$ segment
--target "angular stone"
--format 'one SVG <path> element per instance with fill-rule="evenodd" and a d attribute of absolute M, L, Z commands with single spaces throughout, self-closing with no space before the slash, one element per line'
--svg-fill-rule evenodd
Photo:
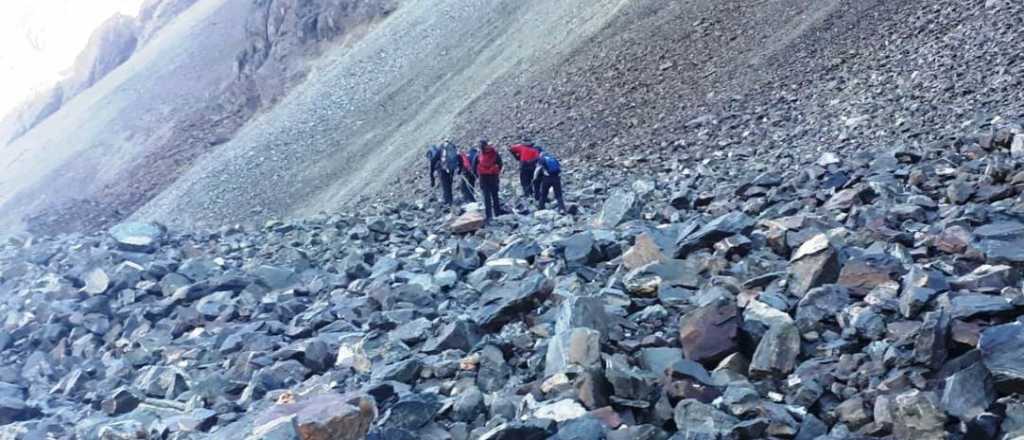
<path fill-rule="evenodd" d="M 744 309 L 742 326 L 745 333 L 754 341 L 760 340 L 768 330 L 768 329 L 777 324 L 785 322 L 793 322 L 792 318 L 787 313 L 756 300 L 751 300 Z"/>
<path fill-rule="evenodd" d="M 600 365 L 600 332 L 587 328 L 574 328 L 553 336 L 549 343 L 545 361 L 545 378 L 564 371 L 571 366 L 577 366 L 584 369 L 592 369 Z"/>
<path fill-rule="evenodd" d="M 101 407 L 108 416 L 118 416 L 132 411 L 140 404 L 140 399 L 124 387 L 114 391 L 112 395 L 101 402 Z"/>
<path fill-rule="evenodd" d="M 592 223 L 596 228 L 614 228 L 626 220 L 635 217 L 638 211 L 637 206 L 637 196 L 632 192 L 627 190 L 615 189 L 608 197 L 599 213 Z"/>
<path fill-rule="evenodd" d="M 790 269 L 793 280 L 789 290 L 795 295 L 801 297 L 811 289 L 829 283 L 833 283 L 838 279 L 840 268 L 837 253 L 824 234 L 819 234 L 807 241 L 798 248 L 791 259 L 792 264 Z"/>
<path fill-rule="evenodd" d="M 649 234 L 641 234 L 636 237 L 634 245 L 623 255 L 623 264 L 627 270 L 633 270 L 649 264 L 663 261 L 667 258 L 658 245 Z"/>
<path fill-rule="evenodd" d="M 891 283 L 892 281 L 890 268 L 866 259 L 851 259 L 844 263 L 837 280 L 836 284 L 850 289 L 851 293 L 858 296 L 864 296 L 874 288 Z"/>
<path fill-rule="evenodd" d="M 675 258 L 684 258 L 696 250 L 712 247 L 717 242 L 732 235 L 748 233 L 753 227 L 754 220 L 742 212 L 732 212 L 716 218 L 693 233 L 680 237 L 676 244 Z"/>
<path fill-rule="evenodd" d="M 966 421 L 973 419 L 985 412 L 996 398 L 996 392 L 994 382 L 987 368 L 981 363 L 975 363 L 970 366 L 946 378 L 941 403 L 947 413 L 960 419 Z"/>
<path fill-rule="evenodd" d="M 970 273 L 954 279 L 950 283 L 951 286 L 958 289 L 970 290 L 980 292 L 997 292 L 1008 286 L 1020 284 L 1020 275 L 1019 271 L 1010 266 L 1002 265 L 986 265 L 980 266 Z"/>
<path fill-rule="evenodd" d="M 934 393 L 913 390 L 896 396 L 891 407 L 893 415 L 893 432 L 898 439 L 930 440 L 943 440 L 947 438 L 945 430 L 946 415 L 939 407 L 937 398 Z"/>
<path fill-rule="evenodd" d="M 562 242 L 563 252 L 567 268 L 574 270 L 580 269 L 598 263 L 601 258 L 601 254 L 597 248 L 593 232 L 588 231 L 573 235 Z"/>
<path fill-rule="evenodd" d="M 696 309 L 690 312 L 681 319 L 680 326 L 680 343 L 687 359 L 699 362 L 707 366 L 713 365 L 731 353 L 736 352 L 739 327 L 739 317 L 735 304 L 729 301 L 720 301 Z"/>
<path fill-rule="evenodd" d="M 902 290 L 899 302 L 899 308 L 904 317 L 911 318 L 917 315 L 935 296 L 944 291 L 948 290 L 949 286 L 944 276 L 940 273 L 914 265 L 902 279 Z"/>
<path fill-rule="evenodd" d="M 533 416 L 537 418 L 554 420 L 556 422 L 562 422 L 579 418 L 585 415 L 588 411 L 583 406 L 571 399 L 564 399 L 542 405 L 533 411 Z"/>
<path fill-rule="evenodd" d="M 380 425 L 386 428 L 406 430 L 417 430 L 425 426 L 434 419 L 441 407 L 434 394 L 411 394 L 401 398 L 398 402 L 392 405 L 385 414 Z"/>
<path fill-rule="evenodd" d="M 301 440 L 296 416 L 293 415 L 289 416 L 283 416 L 265 423 L 254 428 L 251 435 L 245 440 Z"/>
<path fill-rule="evenodd" d="M 827 318 L 835 320 L 839 315 L 850 303 L 850 297 L 846 288 L 835 286 L 823 286 L 808 291 L 798 304 L 795 319 L 796 323 L 800 330 L 806 332 L 819 329 L 819 323 Z"/>
<path fill-rule="evenodd" d="M 330 393 L 312 396 L 296 402 L 272 406 L 257 416 L 254 425 L 261 427 L 283 418 L 293 417 L 301 440 L 358 440 L 365 437 L 377 413 L 375 402 L 368 396 L 347 397 L 342 395 Z"/>
<path fill-rule="evenodd" d="M 532 309 L 536 305 L 538 300 L 551 290 L 545 288 L 546 278 L 540 274 L 533 274 L 520 281 L 496 286 L 484 291 L 480 297 L 474 319 L 482 329 L 489 331 L 496 331 L 503 325 L 512 320 L 517 316 Z"/>
<path fill-rule="evenodd" d="M 453 220 L 449 227 L 453 234 L 463 234 L 477 231 L 485 225 L 486 219 L 484 213 L 477 211 L 468 211 Z"/>
<path fill-rule="evenodd" d="M 108 232 L 115 241 L 120 249 L 132 252 L 153 252 L 160 244 L 164 234 L 163 228 L 158 225 L 150 223 L 121 223 L 110 228 Z"/>
<path fill-rule="evenodd" d="M 781 378 L 792 372 L 795 367 L 797 358 L 800 352 L 800 333 L 795 324 L 782 322 L 772 326 L 760 341 L 755 352 L 750 365 L 750 376 L 755 377 L 770 377 Z"/>
<path fill-rule="evenodd" d="M 836 407 L 836 412 L 840 420 L 852 429 L 856 430 L 860 428 L 871 421 L 872 417 L 865 407 L 864 399 L 860 397 L 856 397 L 847 400 Z"/>
<path fill-rule="evenodd" d="M 686 399 L 681 401 L 676 405 L 673 416 L 677 430 L 676 436 L 688 439 L 703 439 L 732 438 L 732 431 L 739 421 L 732 416 L 709 405 L 693 399 Z"/>
<path fill-rule="evenodd" d="M 40 413 L 36 408 L 32 407 L 25 401 L 26 395 L 26 390 L 21 386 L 4 382 L 0 382 L 0 425 L 5 425 L 38 417 Z"/>
<path fill-rule="evenodd" d="M 951 312 L 953 319 L 969 319 L 977 317 L 996 315 L 1014 310 L 1013 304 L 1005 298 L 996 295 L 974 294 L 963 295 L 952 298 L 951 303 L 952 308 Z"/>
<path fill-rule="evenodd" d="M 479 328 L 474 322 L 466 320 L 457 320 L 457 321 L 446 324 L 436 336 L 427 341 L 422 350 L 428 353 L 438 353 L 447 350 L 453 349 L 465 352 L 470 352 L 480 340 Z"/>
<path fill-rule="evenodd" d="M 939 368 L 946 360 L 948 355 L 947 344 L 949 336 L 950 322 L 949 315 L 942 310 L 926 313 L 918 330 L 914 343 L 913 355 L 916 361 L 931 368 Z"/>
<path fill-rule="evenodd" d="M 1014 322 L 987 328 L 982 332 L 978 347 L 982 354 L 983 362 L 990 372 L 1000 389 L 1014 390 L 1018 392 L 1024 390 L 1024 342 L 1024 323 Z"/>

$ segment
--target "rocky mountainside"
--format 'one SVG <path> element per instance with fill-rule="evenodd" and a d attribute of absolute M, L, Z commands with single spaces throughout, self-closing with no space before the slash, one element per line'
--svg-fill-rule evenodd
<path fill-rule="evenodd" d="M 571 207 L 566 215 L 551 211 L 510 213 L 483 229 L 478 204 L 452 215 L 431 201 L 375 203 L 360 210 L 252 227 L 228 226 L 209 231 L 178 231 L 147 223 L 121 223 L 105 233 L 12 239 L 0 248 L 3 330 L 0 334 L 0 430 L 6 438 L 429 439 L 1013 439 L 1024 436 L 1024 320 L 1024 291 L 1021 286 L 1024 231 L 1024 126 L 998 119 L 929 147 L 851 150 L 797 147 L 788 151 L 789 161 L 765 161 L 761 167 L 746 166 L 754 148 L 735 147 L 727 151 L 649 152 L 618 161 L 568 161 Z"/>
<path fill-rule="evenodd" d="M 291 0 L 257 1 L 206 0 L 186 9 L 184 0 L 145 3 L 140 15 L 146 24 L 137 31 L 145 46 L 108 76 L 74 100 L 58 95 L 55 100 L 54 114 L 5 149 L 0 166 L 0 224 L 4 229 L 51 233 L 99 229 L 125 218 L 170 184 L 199 157 L 232 137 L 236 131 L 259 112 L 272 106 L 309 73 L 309 60 L 326 48 L 350 44 L 395 8 L 391 1 L 328 0 L 313 2 Z"/>
<path fill-rule="evenodd" d="M 483 8 L 463 1 L 333 2 L 197 2 L 123 65 L 16 143 L 0 183 L 0 202 L 27 212 L 35 234 L 15 234 L 0 247 L 0 438 L 583 440 L 786 439 L 1024 439 L 1024 95 L 1018 45 L 1024 31 L 1024 4 L 1004 0 L 824 1 L 493 1 Z M 537 211 L 515 196 L 510 165 L 502 196 L 513 212 L 484 227 L 479 205 L 442 208 L 425 182 L 421 143 L 454 133 L 461 142 L 484 136 L 503 143 L 523 133 L 539 138 L 562 157 L 569 212 Z M 74 136 L 95 140 L 101 125 L 133 142 L 160 140 L 119 160 L 102 141 L 74 151 L 53 146 Z M 148 112 L 146 122 L 126 127 L 120 114 Z M 200 29 L 221 45 L 184 38 Z M 164 118 L 163 131 L 140 135 Z M 180 104 L 149 107 L 156 97 Z M 181 88 L 145 88 L 163 81 Z"/>

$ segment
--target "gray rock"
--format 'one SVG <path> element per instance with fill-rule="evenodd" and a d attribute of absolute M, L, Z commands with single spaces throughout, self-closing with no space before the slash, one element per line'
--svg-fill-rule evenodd
<path fill-rule="evenodd" d="M 795 367 L 797 358 L 800 353 L 800 333 L 795 324 L 782 322 L 772 326 L 760 341 L 755 352 L 750 365 L 750 375 L 754 377 L 772 377 L 781 378 L 792 372 Z"/>
<path fill-rule="evenodd" d="M 677 430 L 677 436 L 681 435 L 685 438 L 731 438 L 733 430 L 738 423 L 738 419 L 709 405 L 693 399 L 686 399 L 681 401 L 676 405 L 673 417 Z"/>
<path fill-rule="evenodd" d="M 903 278 L 902 287 L 899 303 L 900 310 L 904 317 L 911 318 L 915 316 L 938 294 L 947 290 L 949 286 L 945 278 L 942 274 L 915 265 Z"/>
<path fill-rule="evenodd" d="M 108 232 L 115 241 L 120 249 L 132 252 L 153 252 L 159 246 L 164 235 L 164 231 L 162 227 L 158 225 L 150 223 L 122 223 L 112 227 Z"/>
<path fill-rule="evenodd" d="M 471 351 L 476 344 L 480 341 L 479 329 L 474 322 L 467 320 L 459 320 L 447 324 L 440 330 L 436 336 L 427 341 L 422 350 L 428 353 L 438 353 L 443 351 L 452 349 L 467 352 Z"/>
<path fill-rule="evenodd" d="M 742 212 L 732 212 L 721 216 L 709 222 L 693 233 L 680 237 L 676 244 L 675 258 L 683 258 L 697 250 L 711 247 L 717 242 L 732 235 L 749 233 L 754 224 L 754 220 Z"/>
<path fill-rule="evenodd" d="M 577 366 L 584 369 L 592 369 L 598 367 L 601 359 L 600 342 L 601 335 L 598 331 L 587 328 L 574 328 L 554 335 L 550 341 L 545 359 L 545 378 L 564 371 L 571 366 Z"/>
<path fill-rule="evenodd" d="M 1013 310 L 1014 306 L 1011 302 L 1001 296 L 980 294 L 972 294 L 970 295 L 963 295 L 952 298 L 951 303 L 951 314 L 954 319 L 967 319 L 995 315 Z"/>
<path fill-rule="evenodd" d="M 826 284 L 836 282 L 841 269 L 839 264 L 837 252 L 824 234 L 819 234 L 802 244 L 792 256 L 790 269 L 793 280 L 790 290 L 794 295 L 801 297 L 811 289 Z"/>
<path fill-rule="evenodd" d="M 893 419 L 893 432 L 897 438 L 903 439 L 938 440 L 947 438 L 945 429 L 946 415 L 939 407 L 937 398 L 934 393 L 913 390 L 896 396 L 891 407 Z"/>
<path fill-rule="evenodd" d="M 839 315 L 850 303 L 850 297 L 847 289 L 839 286 L 824 286 L 809 290 L 798 303 L 795 315 L 795 322 L 799 329 L 804 332 L 818 330 L 821 322 L 827 318 L 835 320 Z"/>
<path fill-rule="evenodd" d="M 996 392 L 993 380 L 987 368 L 981 363 L 975 363 L 947 378 L 946 377 L 941 403 L 947 413 L 964 421 L 972 420 L 985 412 L 996 398 Z"/>
<path fill-rule="evenodd" d="M 594 219 L 592 223 L 596 228 L 614 228 L 626 220 L 634 217 L 638 214 L 637 201 L 637 196 L 632 191 L 618 189 L 610 193 L 598 215 Z"/>
<path fill-rule="evenodd" d="M 983 361 L 999 387 L 1016 389 L 1024 383 L 1024 346 L 1021 342 L 1024 338 L 1024 324 L 1017 322 L 987 328 L 981 334 L 978 347 L 982 354 Z"/>

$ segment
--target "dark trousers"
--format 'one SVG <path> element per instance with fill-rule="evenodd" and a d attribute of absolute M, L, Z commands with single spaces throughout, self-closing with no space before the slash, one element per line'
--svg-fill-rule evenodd
<path fill-rule="evenodd" d="M 476 176 L 470 173 L 464 173 L 460 175 L 460 186 L 462 194 L 465 200 L 469 202 L 476 202 L 474 191 L 473 189 L 475 185 Z"/>
<path fill-rule="evenodd" d="M 486 218 L 491 219 L 500 213 L 499 190 L 499 175 L 480 175 L 480 185 L 483 195 Z"/>
<path fill-rule="evenodd" d="M 553 175 L 549 176 L 541 176 L 541 185 L 539 194 L 539 208 L 544 210 L 548 195 L 551 189 L 554 189 L 555 198 L 559 210 L 563 212 L 566 211 L 564 203 L 562 187 L 560 175 Z"/>
<path fill-rule="evenodd" d="M 520 181 L 525 197 L 533 197 L 535 193 L 534 191 L 533 178 L 536 167 L 536 163 L 521 163 L 520 174 Z"/>
<path fill-rule="evenodd" d="M 442 169 L 439 174 L 441 182 L 443 200 L 446 205 L 452 205 L 453 201 L 453 173 L 448 172 Z"/>

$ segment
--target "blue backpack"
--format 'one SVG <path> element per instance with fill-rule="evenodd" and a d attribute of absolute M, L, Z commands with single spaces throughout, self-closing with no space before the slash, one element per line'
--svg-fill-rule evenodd
<path fill-rule="evenodd" d="M 553 156 L 548 154 L 544 154 L 541 158 L 541 164 L 548 175 L 559 175 L 561 170 L 559 161 Z"/>

